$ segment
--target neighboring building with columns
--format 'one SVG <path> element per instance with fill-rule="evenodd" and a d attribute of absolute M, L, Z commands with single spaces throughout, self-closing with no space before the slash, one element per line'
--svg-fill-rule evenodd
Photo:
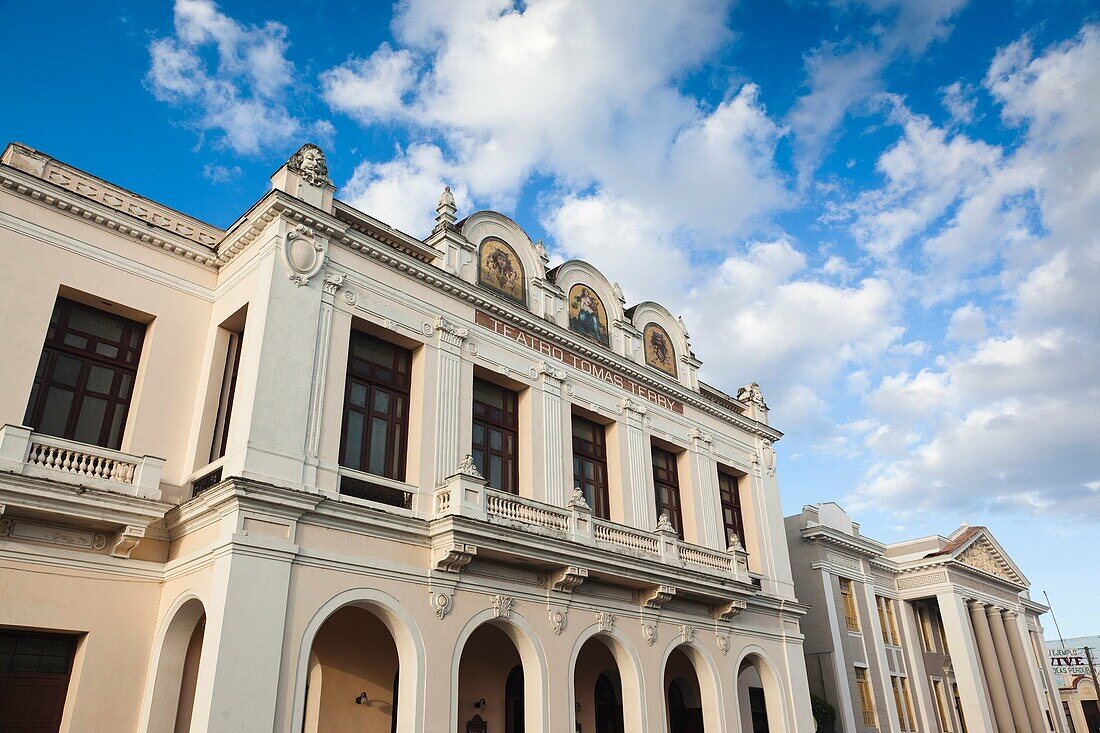
<path fill-rule="evenodd" d="M 813 731 L 800 626 L 806 607 L 796 602 L 781 513 L 772 428 L 759 387 L 751 383 L 732 396 L 702 382 L 684 323 L 653 301 L 627 305 L 621 289 L 584 261 L 550 265 L 544 248 L 505 215 L 482 210 L 459 221 L 452 194 L 443 191 L 431 236 L 414 238 L 336 199 L 322 151 L 307 144 L 272 176 L 272 188 L 224 231 L 19 145 L 11 144 L 0 159 L 0 250 L 7 268 L 0 320 L 5 350 L 0 379 L 0 720 L 44 731 L 514 732 Z"/>
<path fill-rule="evenodd" d="M 835 730 L 850 733 L 876 731 L 937 733 L 1034 733 L 1067 731 L 1044 646 L 1039 616 L 1048 609 L 1028 598 L 1028 581 L 986 528 L 963 526 L 948 537 L 935 536 L 886 545 L 862 535 L 858 524 L 835 502 L 806 506 L 800 514 L 786 517 L 786 529 L 798 598 L 812 607 L 803 624 L 810 692 L 827 700 L 838 712 Z"/>

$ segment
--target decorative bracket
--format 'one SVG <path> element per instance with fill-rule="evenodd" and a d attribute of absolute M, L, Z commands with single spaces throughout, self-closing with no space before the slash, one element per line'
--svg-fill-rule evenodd
<path fill-rule="evenodd" d="M 566 566 L 548 575 L 546 583 L 548 590 L 569 593 L 573 591 L 583 583 L 588 578 L 588 569 L 576 566 Z"/>
<path fill-rule="evenodd" d="M 128 525 L 119 531 L 117 539 L 111 551 L 111 556 L 128 559 L 132 551 L 145 535 L 146 531 L 144 527 L 133 525 Z"/>
<path fill-rule="evenodd" d="M 676 595 L 676 588 L 666 585 L 656 585 L 644 590 L 636 591 L 633 594 L 634 602 L 645 608 L 650 609 L 659 610 Z"/>
<path fill-rule="evenodd" d="M 740 600 L 733 600 L 728 603 L 712 607 L 715 618 L 720 621 L 731 621 L 737 616 L 747 609 L 747 602 Z"/>
<path fill-rule="evenodd" d="M 462 571 L 472 560 L 477 553 L 477 546 L 461 543 L 453 543 L 449 545 L 433 549 L 432 560 L 435 569 L 443 571 L 456 573 Z"/>

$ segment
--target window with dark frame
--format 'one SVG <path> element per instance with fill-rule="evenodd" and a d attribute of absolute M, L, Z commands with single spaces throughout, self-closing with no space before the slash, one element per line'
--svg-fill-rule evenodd
<path fill-rule="evenodd" d="M 581 489 L 585 499 L 591 508 L 594 516 L 604 519 L 610 519 L 607 461 L 605 431 L 604 426 L 576 415 L 572 415 L 572 439 L 574 486 Z"/>
<path fill-rule="evenodd" d="M 353 331 L 351 341 L 344 399 L 344 415 L 341 442 L 341 466 L 399 481 L 405 480 L 410 384 L 411 351 L 366 333 Z"/>
<path fill-rule="evenodd" d="M 237 380 L 243 334 L 231 331 L 228 339 L 226 356 L 221 387 L 212 440 L 210 459 L 211 463 L 225 455 Z"/>
<path fill-rule="evenodd" d="M 739 542 L 744 549 L 745 541 L 743 517 L 739 493 L 739 480 L 737 476 L 722 470 L 718 470 L 718 482 L 722 515 L 726 534 L 727 547 L 734 545 L 734 535 L 738 538 Z"/>
<path fill-rule="evenodd" d="M 475 378 L 473 388 L 473 430 L 472 455 L 477 469 L 486 478 L 488 487 L 518 495 L 518 397 L 516 393 L 506 388 L 484 380 Z"/>
<path fill-rule="evenodd" d="M 121 444 L 146 327 L 132 320 L 59 297 L 54 309 L 33 384 L 24 422 L 36 432 L 117 450 Z"/>
<path fill-rule="evenodd" d="M 652 444 L 651 448 L 654 478 L 654 483 L 657 517 L 666 514 L 679 536 L 683 538 L 683 524 L 682 520 L 680 491 L 679 487 L 676 454 Z"/>

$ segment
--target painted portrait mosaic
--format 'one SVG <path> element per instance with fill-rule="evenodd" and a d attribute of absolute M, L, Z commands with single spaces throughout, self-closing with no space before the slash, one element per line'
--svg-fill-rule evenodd
<path fill-rule="evenodd" d="M 675 353 L 670 339 L 666 331 L 659 325 L 655 323 L 649 323 L 644 329 L 643 334 L 646 363 L 674 377 L 678 376 L 675 360 Z"/>
<path fill-rule="evenodd" d="M 575 332 L 593 339 L 606 346 L 609 346 L 609 335 L 608 320 L 605 308 L 601 300 L 591 288 L 582 284 L 576 284 L 569 290 L 568 305 L 568 312 L 569 328 Z"/>
<path fill-rule="evenodd" d="M 525 291 L 525 277 L 523 267 L 515 251 L 505 243 L 497 240 L 485 240 L 480 247 L 478 279 L 479 283 L 522 304 L 526 304 Z"/>

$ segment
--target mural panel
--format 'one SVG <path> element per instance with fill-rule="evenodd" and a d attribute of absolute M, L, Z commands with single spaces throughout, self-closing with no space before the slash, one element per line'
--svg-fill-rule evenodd
<path fill-rule="evenodd" d="M 525 276 L 522 264 L 514 250 L 506 244 L 498 240 L 486 240 L 481 245 L 479 253 L 479 261 L 478 280 L 481 284 L 526 306 L 525 287 Z"/>
<path fill-rule="evenodd" d="M 677 369 L 675 361 L 675 352 L 667 332 L 659 325 L 655 323 L 650 323 L 643 329 L 643 334 L 646 364 L 654 367 L 668 374 L 673 377 L 677 377 Z"/>
<path fill-rule="evenodd" d="M 590 287 L 582 284 L 576 284 L 569 290 L 568 307 L 569 328 L 575 332 L 593 339 L 609 347 L 609 335 L 608 320 L 605 308 L 600 298 Z"/>

